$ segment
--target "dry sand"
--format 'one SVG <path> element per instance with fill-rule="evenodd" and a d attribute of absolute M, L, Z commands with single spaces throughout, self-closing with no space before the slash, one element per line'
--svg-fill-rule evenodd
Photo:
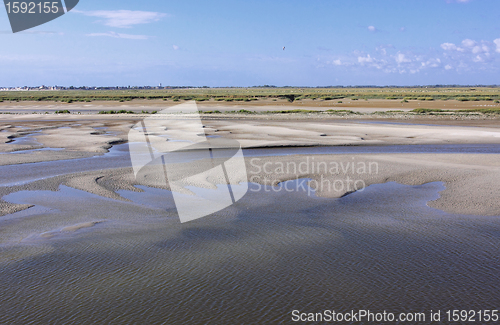
<path fill-rule="evenodd" d="M 279 156 L 254 158 L 246 157 L 247 173 L 252 181 L 264 184 L 277 184 L 282 181 L 299 177 L 312 179 L 311 186 L 318 196 L 336 198 L 353 192 L 344 181 L 348 178 L 365 186 L 391 181 L 412 185 L 438 181 L 444 182 L 446 186 L 439 199 L 428 204 L 432 207 L 455 213 L 479 215 L 500 215 L 500 202 L 497 198 L 500 191 L 500 162 L 498 154 L 344 154 L 340 155 Z M 417 120 L 382 120 L 378 118 L 359 120 L 346 120 L 341 117 L 305 116 L 301 115 L 285 116 L 278 115 L 250 116 L 206 116 L 204 122 L 206 134 L 239 140 L 243 148 L 302 146 L 421 144 L 500 144 L 500 128 L 497 120 L 440 118 L 427 117 Z M 48 115 L 0 115 L 0 165 L 20 165 L 27 163 L 88 157 L 105 153 L 114 144 L 126 141 L 129 128 L 148 115 Z M 114 192 L 121 189 L 140 191 L 133 185 L 157 186 L 147 178 L 135 179 L 131 168 L 118 168 L 87 172 L 85 165 L 80 170 L 16 186 L 0 186 L 0 197 L 22 190 L 47 190 L 56 191 L 61 184 L 113 199 L 125 200 Z M 356 168 L 337 171 L 315 170 L 307 159 L 325 163 L 329 166 L 356 163 Z M 0 200 L 0 216 L 27 209 L 30 205 L 19 205 Z M 220 180 L 195 178 L 188 185 L 211 188 Z M 179 176 L 186 175 L 197 168 L 196 163 L 179 165 L 176 170 Z M 362 164 L 376 164 L 378 172 L 360 173 L 358 167 Z M 280 166 L 295 165 L 307 164 L 309 169 L 300 171 L 280 170 Z M 333 184 L 339 180 L 344 182 L 344 189 L 320 186 L 321 182 Z M 43 148 L 59 148 L 64 150 L 54 151 L 36 151 L 25 153 L 12 153 L 27 150 L 35 150 Z M 270 173 L 258 169 L 266 163 L 273 168 Z M 232 176 L 240 181 L 248 181 L 241 172 Z M 145 107 L 150 111 L 157 108 L 153 105 Z M 17 139 L 24 139 L 18 144 L 10 142 Z M 397 123 L 402 122 L 411 124 L 388 124 L 384 122 Z M 123 109 L 119 106 L 112 109 Z"/>

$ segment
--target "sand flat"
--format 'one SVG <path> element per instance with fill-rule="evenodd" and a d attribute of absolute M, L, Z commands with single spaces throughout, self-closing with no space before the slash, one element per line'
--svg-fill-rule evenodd
<path fill-rule="evenodd" d="M 500 127 L 495 120 L 474 118 L 457 121 L 452 118 L 436 117 L 422 117 L 418 120 L 381 119 L 377 117 L 346 121 L 343 117 L 312 115 L 271 115 L 203 116 L 206 134 L 239 140 L 243 148 L 275 148 L 293 146 L 351 146 L 441 144 L 500 144 Z M 366 186 L 391 181 L 412 185 L 443 181 L 447 185 L 440 198 L 429 205 L 449 212 L 471 214 L 500 215 L 500 204 L 496 194 L 500 191 L 499 157 L 495 154 L 415 154 L 387 153 L 379 154 L 307 155 L 320 161 L 346 163 L 354 159 L 377 163 L 379 167 L 377 174 L 355 175 L 346 172 L 341 175 L 324 175 L 320 172 L 296 173 L 260 172 L 253 181 L 274 184 L 299 177 L 307 177 L 317 181 L 323 176 L 333 180 L 341 176 L 350 176 L 363 181 Z M 27 163 L 73 159 L 103 155 L 116 143 L 124 142 L 131 127 L 143 118 L 154 116 L 144 114 L 122 115 L 52 115 L 0 115 L 0 130 L 0 165 L 18 165 L 21 169 Z M 66 171 L 61 175 L 16 186 L 5 186 L 0 188 L 1 197 L 15 191 L 45 188 L 55 190 L 62 184 L 108 198 L 124 201 L 115 191 L 122 189 L 132 190 L 134 185 L 154 186 L 147 179 L 139 180 L 134 178 L 130 168 L 114 168 L 110 166 L 98 171 L 87 170 L 83 165 L 78 169 Z M 29 134 L 35 132 L 32 136 L 39 144 L 20 147 L 8 142 L 9 136 Z M 306 156 L 293 155 L 284 157 L 260 157 L 260 163 L 292 162 L 299 164 Z M 2 200 L 0 206 L 1 216 L 28 208 L 31 205 L 10 203 Z M 318 189 L 317 195 L 327 197 L 339 197 L 351 193 L 346 189 L 337 191 Z M 214 186 L 219 180 L 195 179 L 186 185 L 205 187 Z M 60 151 L 38 151 L 27 153 L 11 153 L 38 148 L 62 148 Z M 180 166 L 177 170 L 180 176 L 194 166 Z M 247 157 L 247 173 L 252 174 L 251 158 Z M 148 109 L 156 108 L 157 102 Z M 42 110 L 45 106 L 38 104 Z"/>

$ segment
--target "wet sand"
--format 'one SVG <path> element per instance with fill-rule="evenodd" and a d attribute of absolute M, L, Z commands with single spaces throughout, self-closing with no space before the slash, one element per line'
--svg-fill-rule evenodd
<path fill-rule="evenodd" d="M 143 192 L 118 191 L 130 201 L 121 202 L 62 186 L 57 191 L 18 192 L 9 195 L 8 200 L 30 202 L 37 205 L 36 211 L 23 211 L 13 215 L 14 220 L 0 228 L 2 244 L 0 283 L 0 322 L 12 324 L 43 324 L 60 322 L 73 324 L 136 323 L 165 324 L 291 324 L 291 311 L 297 309 L 305 312 L 340 311 L 369 309 L 373 312 L 426 312 L 458 308 L 478 310 L 497 308 L 499 294 L 498 249 L 499 217 L 469 216 L 448 214 L 426 206 L 426 202 L 436 199 L 444 187 L 442 183 L 431 183 L 420 186 L 408 186 L 386 182 L 336 200 L 315 197 L 302 190 L 290 192 L 251 188 L 248 195 L 234 205 L 220 212 L 186 224 L 180 224 L 167 191 L 142 187 Z M 62 232 L 60 228 L 100 221 L 106 221 L 74 232 Z"/>
<path fill-rule="evenodd" d="M 197 103 L 201 111 L 212 111 L 219 110 L 223 112 L 244 109 L 259 112 L 278 110 L 306 109 L 319 111 L 328 109 L 339 110 L 345 109 L 363 113 L 368 113 L 400 110 L 408 111 L 419 108 L 441 109 L 445 110 L 489 108 L 500 108 L 500 104 L 489 101 L 471 101 L 443 100 L 427 101 L 411 100 L 407 103 L 403 103 L 399 100 L 376 99 L 362 100 L 342 99 L 338 100 L 302 99 L 291 103 L 284 99 L 269 99 L 246 102 L 229 102 L 210 100 Z M 144 110 L 149 112 L 177 105 L 183 101 L 161 100 L 136 100 L 124 102 L 109 101 L 79 102 L 70 103 L 52 102 L 6 102 L 0 103 L 0 113 L 19 113 L 28 114 L 34 112 L 42 114 L 46 112 L 51 114 L 57 111 L 68 110 L 73 113 L 94 114 L 102 110 L 125 110 L 140 113 Z"/>
<path fill-rule="evenodd" d="M 499 120 L 473 118 L 460 120 L 435 116 L 408 120 L 286 115 L 204 116 L 205 134 L 238 140 L 244 147 L 246 170 L 231 171 L 232 187 L 250 180 L 250 190 L 239 202 L 215 214 L 180 225 L 168 184 L 162 184 L 154 171 L 134 176 L 126 144 L 129 129 L 147 115 L 4 115 L 0 115 L 0 279 L 0 323 L 129 323 L 176 324 L 199 323 L 289 323 L 292 309 L 305 311 L 368 309 L 375 311 L 407 312 L 454 309 L 495 309 L 498 305 L 498 274 L 500 166 L 498 150 L 487 150 L 500 144 Z M 395 145 L 426 145 L 438 152 L 361 152 L 357 148 L 377 148 Z M 169 177 L 181 178 L 203 168 L 201 161 L 178 163 Z M 213 188 L 224 180 L 197 176 L 183 183 L 185 187 Z M 334 155 L 306 150 L 338 145 L 343 149 Z M 485 153 L 466 151 L 475 144 L 485 145 Z M 457 145 L 455 154 L 438 151 L 446 145 Z M 292 148 L 304 150 L 301 154 L 277 154 Z"/>
<path fill-rule="evenodd" d="M 432 118 L 408 121 L 369 119 L 347 121 L 338 117 L 287 115 L 267 115 L 263 116 L 240 115 L 236 116 L 203 116 L 206 135 L 238 140 L 244 149 L 325 146 L 380 146 L 385 145 L 500 144 L 500 126 L 494 121 L 473 119 L 458 121 L 440 118 L 444 125 L 436 125 Z M 250 158 L 246 158 L 247 174 L 255 176 L 254 181 L 262 183 L 274 183 L 299 177 L 309 177 L 318 182 L 324 178 L 332 182 L 341 177 L 362 181 L 366 185 L 395 181 L 403 184 L 416 185 L 437 181 L 445 181 L 446 187 L 439 199 L 428 204 L 452 213 L 488 215 L 500 215 L 500 204 L 496 194 L 500 192 L 500 173 L 497 154 L 414 154 L 392 153 L 388 154 L 367 154 L 323 156 L 311 156 L 317 162 L 347 164 L 355 158 L 357 163 L 377 163 L 378 169 L 376 174 L 360 174 L 355 170 L 337 171 L 333 173 L 328 170 L 310 170 L 287 173 L 258 171 Z M 114 145 L 126 142 L 128 132 L 133 125 L 145 117 L 165 118 L 159 115 L 0 115 L 0 166 L 18 166 L 22 170 L 24 164 L 103 156 Z M 23 181 L 23 185 L 0 187 L 1 196 L 17 191 L 30 188 L 55 190 L 61 184 L 111 198 L 120 199 L 115 190 L 130 189 L 134 184 L 153 185 L 145 180 L 135 180 L 129 168 L 112 168 L 130 166 L 125 154 L 121 166 L 106 165 L 104 170 L 92 171 L 92 160 L 82 160 L 82 165 L 58 175 L 56 166 L 52 176 L 38 181 L 36 169 L 31 169 L 35 182 Z M 263 165 L 267 162 L 274 166 L 278 163 L 299 165 L 306 156 L 293 155 L 284 157 L 260 157 L 257 164 Z M 0 200 L 1 216 L 30 207 Z M 324 197 L 341 197 L 353 191 L 348 189 L 336 190 L 321 188 L 317 194 Z M 194 179 L 190 185 L 205 187 L 215 186 L 209 182 Z M 180 176 L 193 166 L 189 164 L 179 166 L 177 170 Z M 249 181 L 243 175 L 234 177 L 242 181 Z"/>

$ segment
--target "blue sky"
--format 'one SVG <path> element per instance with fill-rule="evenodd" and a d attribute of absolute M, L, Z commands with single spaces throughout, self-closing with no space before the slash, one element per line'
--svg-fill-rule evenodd
<path fill-rule="evenodd" d="M 75 9 L 64 16 L 28 31 L 12 34 L 5 9 L 0 11 L 0 86 L 33 86 L 37 85 L 92 86 L 162 85 L 222 86 L 248 86 L 269 84 L 282 86 L 469 84 L 500 84 L 500 2 L 496 0 L 353 0 L 220 1 L 179 1 L 81 0 Z"/>

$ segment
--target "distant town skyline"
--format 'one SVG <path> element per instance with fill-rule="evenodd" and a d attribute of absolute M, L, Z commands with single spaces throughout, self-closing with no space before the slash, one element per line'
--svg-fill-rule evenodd
<path fill-rule="evenodd" d="M 25 32 L 12 34 L 5 10 L 0 11 L 0 88 L 45 85 L 108 87 L 125 87 L 129 85 L 172 86 L 246 87 L 264 85 L 309 87 L 324 86 L 356 86 L 475 85 L 500 85 L 500 26 L 496 17 L 500 7 L 498 0 L 388 0 L 376 2 L 367 0 L 307 1 L 194 1 L 168 2 L 156 0 L 146 2 L 81 0 L 77 8 L 60 18 Z"/>

